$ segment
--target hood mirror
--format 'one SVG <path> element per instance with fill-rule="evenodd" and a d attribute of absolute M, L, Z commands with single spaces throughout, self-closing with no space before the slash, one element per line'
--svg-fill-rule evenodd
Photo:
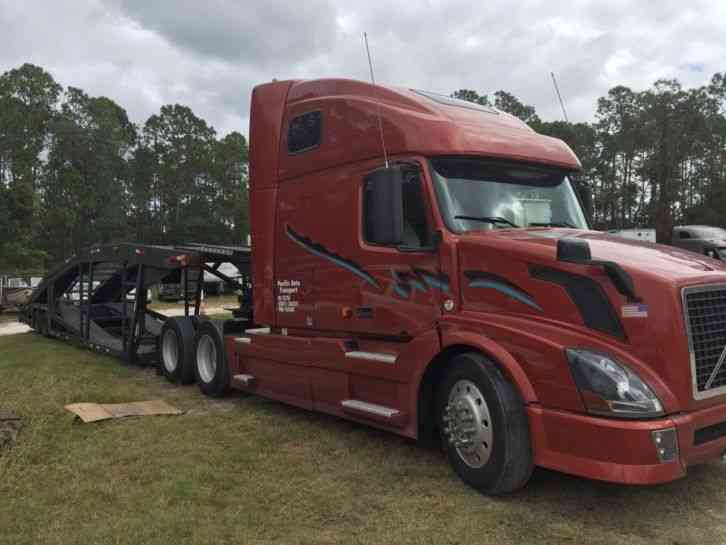
<path fill-rule="evenodd" d="M 574 262 L 587 262 L 591 261 L 591 252 L 589 243 L 585 240 L 574 238 L 560 238 L 557 242 L 557 258 L 559 261 Z"/>

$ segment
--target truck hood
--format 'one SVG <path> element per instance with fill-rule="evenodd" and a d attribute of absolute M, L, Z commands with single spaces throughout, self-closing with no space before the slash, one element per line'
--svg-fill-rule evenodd
<path fill-rule="evenodd" d="M 719 261 L 691 252 L 670 246 L 628 239 L 595 231 L 567 229 L 553 229 L 545 228 L 521 230 L 507 229 L 465 233 L 462 237 L 463 240 L 495 245 L 501 250 L 506 249 L 527 259 L 542 262 L 556 262 L 556 252 L 557 242 L 560 238 L 571 237 L 588 240 L 593 260 L 614 261 L 636 276 L 647 276 L 680 284 L 689 281 L 713 276 L 714 282 L 726 272 L 726 266 Z"/>
<path fill-rule="evenodd" d="M 726 284 L 726 267 L 720 261 L 678 248 L 622 238 L 594 231 L 552 228 L 491 230 L 464 233 L 458 241 L 458 257 L 462 275 L 463 306 L 467 311 L 487 313 L 487 320 L 506 320 L 508 316 L 533 318 L 526 328 L 516 322 L 529 343 L 532 336 L 551 339 L 554 330 L 537 330 L 546 322 L 568 323 L 574 327 L 556 329 L 563 343 L 588 345 L 616 355 L 652 383 L 669 384 L 658 391 L 668 392 L 663 399 L 679 399 L 668 403 L 669 410 L 702 407 L 723 401 L 723 396 L 697 401 L 693 400 L 689 350 L 681 298 L 681 287 L 717 283 Z M 616 262 L 631 277 L 639 302 L 628 301 L 600 267 L 590 267 L 557 260 L 557 241 L 566 236 L 588 241 L 593 260 Z M 557 280 L 557 272 L 582 278 L 576 291 L 569 292 L 565 284 Z M 587 286 L 589 281 L 599 284 L 611 308 Z M 563 339 L 574 332 L 585 337 Z"/>

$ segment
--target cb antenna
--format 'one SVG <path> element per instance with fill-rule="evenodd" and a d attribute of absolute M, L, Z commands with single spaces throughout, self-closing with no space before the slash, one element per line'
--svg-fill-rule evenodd
<path fill-rule="evenodd" d="M 377 99 L 376 103 L 377 107 L 377 113 L 380 136 L 384 158 L 385 168 L 388 169 L 389 165 L 386 148 L 383 129 L 380 103 Z M 370 72 L 371 81 L 373 86 L 376 86 L 372 61 L 366 31 L 363 34 Z"/>
<path fill-rule="evenodd" d="M 562 110 L 565 121 L 569 123 L 568 115 L 567 114 L 564 103 L 561 96 L 560 92 L 554 72 L 551 72 L 551 75 L 556 93 Z"/>

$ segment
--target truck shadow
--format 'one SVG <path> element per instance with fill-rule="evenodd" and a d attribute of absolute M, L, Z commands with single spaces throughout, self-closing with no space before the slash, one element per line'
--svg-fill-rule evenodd
<path fill-rule="evenodd" d="M 667 543 L 671 545 L 700 544 L 722 544 L 726 542 L 724 535 L 724 517 L 721 513 L 726 491 L 726 473 L 717 462 L 689 468 L 685 478 L 669 483 L 645 486 L 616 484 L 586 479 L 536 467 L 526 487 L 511 495 L 495 498 L 495 501 L 541 522 L 541 532 L 547 534 L 549 530 L 564 526 L 578 529 L 583 544 L 597 535 L 597 542 L 609 535 L 613 537 L 612 543 L 621 542 L 624 535 L 639 542 Z"/>
<path fill-rule="evenodd" d="M 542 468 L 535 467 L 530 480 L 525 488 L 511 495 L 499 497 L 498 501 L 513 501 L 556 502 L 570 495 L 578 500 L 572 503 L 572 508 L 576 511 L 598 508 L 637 510 L 640 504 L 649 504 L 649 508 L 661 500 L 698 501 L 699 497 L 710 502 L 725 500 L 721 491 L 726 490 L 726 467 L 717 462 L 690 467 L 686 476 L 680 480 L 658 485 L 626 485 L 594 480 Z M 424 446 L 414 440 L 386 431 L 326 414 L 308 411 L 237 391 L 231 397 L 237 403 L 251 403 L 275 414 L 275 418 L 288 418 L 294 420 L 302 420 L 320 427 L 320 432 L 327 434 L 352 434 L 357 442 L 368 444 L 377 444 L 386 450 L 405 458 L 412 458 L 423 463 L 440 464 L 448 469 L 448 461 L 439 446 Z M 593 498 L 591 503 L 586 498 Z"/>
<path fill-rule="evenodd" d="M 402 488 L 429 498 L 447 498 L 442 505 L 454 505 L 473 516 L 515 528 L 527 527 L 533 538 L 540 532 L 544 535 L 581 535 L 581 543 L 606 543 L 606 536 L 613 536 L 613 543 L 629 539 L 635 543 L 652 542 L 674 544 L 723 544 L 726 520 L 721 507 L 726 500 L 726 471 L 717 463 L 691 467 L 686 478 L 666 484 L 647 486 L 633 486 L 596 481 L 536 467 L 529 482 L 523 489 L 508 495 L 493 497 L 481 495 L 460 481 L 451 468 L 444 454 L 439 448 L 423 446 L 412 440 L 384 431 L 329 415 L 307 411 L 249 394 L 234 393 L 224 399 L 238 411 L 255 411 L 258 424 L 275 422 L 281 434 L 301 429 L 306 438 L 316 438 L 306 448 L 339 450 L 357 458 L 356 465 L 376 459 L 375 479 L 389 483 L 399 481 Z M 365 487 L 356 491 L 362 498 L 370 495 L 371 491 Z M 348 464 L 352 461 L 347 457 L 335 464 Z M 400 482 L 401 475 L 405 475 L 405 482 Z M 299 436 L 291 441 L 300 441 Z"/>
<path fill-rule="evenodd" d="M 458 479 L 442 451 L 367 425 L 297 408 L 249 394 L 236 392 L 206 405 L 203 410 L 213 413 L 250 414 L 255 425 L 275 431 L 266 438 L 272 456 L 291 450 L 306 453 L 304 457 L 328 459 L 327 471 L 353 490 L 361 503 L 382 501 L 378 494 L 382 486 L 388 491 L 389 507 L 405 518 L 411 516 L 408 510 L 414 505 L 431 511 L 432 516 L 451 516 L 478 521 L 477 525 L 493 524 L 524 536 L 521 542 L 628 543 L 666 543 L 670 545 L 703 544 L 723 544 L 726 530 L 726 518 L 721 507 L 726 499 L 726 472 L 716 463 L 690 468 L 687 477 L 678 481 L 656 486 L 629 486 L 596 481 L 538 468 L 524 488 L 511 494 L 495 497 L 481 495 Z M 363 481 L 357 481 L 352 468 L 365 468 Z M 412 493 L 419 499 L 409 504 Z"/>

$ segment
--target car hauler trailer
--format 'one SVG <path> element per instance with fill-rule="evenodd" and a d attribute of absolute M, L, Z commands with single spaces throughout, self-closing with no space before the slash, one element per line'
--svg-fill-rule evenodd
<path fill-rule="evenodd" d="M 193 244 L 182 246 L 159 246 L 132 244 L 117 244 L 91 248 L 72 258 L 45 277 L 21 312 L 20 319 L 42 334 L 74 342 L 98 351 L 120 357 L 128 361 L 153 364 L 159 361 L 160 337 L 164 323 L 177 321 L 148 308 L 148 288 L 170 276 L 184 272 L 185 283 L 183 287 L 185 296 L 184 317 L 178 321 L 197 320 L 200 312 L 202 283 L 198 281 L 205 272 L 216 275 L 223 281 L 230 283 L 244 295 L 249 288 L 248 282 L 231 279 L 217 270 L 222 263 L 233 263 L 249 275 L 250 248 Z M 223 331 L 240 331 L 251 324 L 247 318 L 252 309 L 241 303 L 250 297 L 242 295 L 240 308 L 234 310 L 236 318 L 223 324 Z"/>
<path fill-rule="evenodd" d="M 245 329 L 191 317 L 168 319 L 157 327 L 162 372 L 171 380 L 196 380 L 204 394 L 220 395 L 233 388 L 364 423 L 425 442 L 440 440 L 455 471 L 466 482 L 487 494 L 505 493 L 524 485 L 535 465 L 596 479 L 635 484 L 666 482 L 684 476 L 690 465 L 721 457 L 726 447 L 726 267 L 718 261 L 663 246 L 618 238 L 590 230 L 571 177 L 581 165 L 564 142 L 537 134 L 517 119 L 497 110 L 436 95 L 345 80 L 275 81 L 255 88 L 252 95 L 250 141 L 253 312 Z M 52 289 L 63 273 L 47 281 L 25 318 L 41 328 L 78 322 L 88 343 L 94 305 L 80 306 L 78 319 L 58 320 Z M 89 295 L 91 303 L 111 301 L 118 293 L 102 284 Z M 143 302 L 121 331 L 127 340 L 142 320 Z M 188 252 L 175 249 L 159 250 L 160 264 Z M 120 277 L 143 287 L 138 273 Z M 69 275 L 90 275 L 84 264 Z M 133 245 L 124 254 L 133 259 Z"/>

